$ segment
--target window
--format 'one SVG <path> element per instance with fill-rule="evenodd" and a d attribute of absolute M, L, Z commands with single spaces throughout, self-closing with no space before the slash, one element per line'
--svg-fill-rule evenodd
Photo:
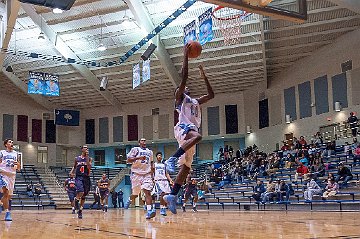
<path fill-rule="evenodd" d="M 47 163 L 48 159 L 48 147 L 46 146 L 38 146 L 37 161 L 39 163 Z"/>
<path fill-rule="evenodd" d="M 115 148 L 115 164 L 126 164 L 126 149 L 124 148 Z"/>
<path fill-rule="evenodd" d="M 94 164 L 96 166 L 105 166 L 105 150 L 95 150 L 94 153 L 95 151 L 95 155 Z"/>

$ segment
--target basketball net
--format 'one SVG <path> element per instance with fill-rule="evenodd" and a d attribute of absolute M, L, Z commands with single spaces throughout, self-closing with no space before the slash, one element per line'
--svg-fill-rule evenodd
<path fill-rule="evenodd" d="M 218 6 L 213 11 L 213 17 L 215 21 L 216 26 L 219 27 L 220 31 L 224 38 L 224 45 L 229 46 L 227 45 L 232 45 L 241 43 L 242 26 L 242 22 L 252 14 L 248 12 L 241 10 L 234 9 L 226 7 Z"/>

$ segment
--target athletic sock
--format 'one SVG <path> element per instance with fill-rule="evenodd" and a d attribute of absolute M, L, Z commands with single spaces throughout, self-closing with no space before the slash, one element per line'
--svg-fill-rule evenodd
<path fill-rule="evenodd" d="M 162 209 L 166 209 L 166 206 L 164 205 L 160 205 L 161 210 Z"/>
<path fill-rule="evenodd" d="M 183 203 L 183 207 L 187 206 L 186 205 L 186 203 Z"/>
<path fill-rule="evenodd" d="M 193 203 L 193 207 L 196 207 L 196 203 Z"/>
<path fill-rule="evenodd" d="M 175 183 L 172 189 L 171 194 L 173 195 L 177 195 L 180 190 L 181 186 L 180 184 L 176 183 Z"/>
<path fill-rule="evenodd" d="M 185 152 L 183 148 L 181 146 L 173 155 L 172 157 L 174 157 L 178 158 L 184 154 Z"/>
<path fill-rule="evenodd" d="M 146 205 L 146 207 L 148 211 L 152 209 L 152 205 Z"/>

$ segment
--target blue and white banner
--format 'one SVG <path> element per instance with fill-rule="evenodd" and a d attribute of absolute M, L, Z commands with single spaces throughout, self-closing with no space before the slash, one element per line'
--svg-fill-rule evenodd
<path fill-rule="evenodd" d="M 55 125 L 72 126 L 79 126 L 80 118 L 80 111 L 70 110 L 57 110 L 56 108 L 55 113 Z"/>
<path fill-rule="evenodd" d="M 134 89 L 138 86 L 140 85 L 140 65 L 139 63 L 133 66 L 133 89 Z"/>
<path fill-rule="evenodd" d="M 149 60 L 143 61 L 142 76 L 142 78 L 143 82 L 147 82 L 146 81 L 150 80 L 151 75 L 150 66 L 150 59 L 147 59 Z"/>
<path fill-rule="evenodd" d="M 59 85 L 58 76 L 57 76 L 50 74 L 45 73 L 44 75 L 45 83 L 45 87 L 44 94 L 47 96 L 59 96 L 60 94 L 60 90 Z"/>
<path fill-rule="evenodd" d="M 28 90 L 28 94 L 40 94 L 40 95 L 44 94 L 44 74 L 40 72 L 29 72 Z"/>
<path fill-rule="evenodd" d="M 210 8 L 201 15 L 198 17 L 199 21 L 199 41 L 201 45 L 203 45 L 208 42 L 210 42 L 213 38 L 213 34 L 212 25 L 213 27 L 212 18 L 212 8 Z"/>
<path fill-rule="evenodd" d="M 185 45 L 190 41 L 196 41 L 196 21 L 194 20 L 184 27 L 184 45 Z"/>

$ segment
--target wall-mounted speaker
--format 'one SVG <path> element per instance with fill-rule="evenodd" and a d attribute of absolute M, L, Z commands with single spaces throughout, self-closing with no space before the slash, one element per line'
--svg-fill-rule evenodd
<path fill-rule="evenodd" d="M 141 57 L 144 61 L 148 59 L 154 51 L 155 50 L 157 46 L 155 44 L 151 43 L 147 49 L 143 54 Z"/>

